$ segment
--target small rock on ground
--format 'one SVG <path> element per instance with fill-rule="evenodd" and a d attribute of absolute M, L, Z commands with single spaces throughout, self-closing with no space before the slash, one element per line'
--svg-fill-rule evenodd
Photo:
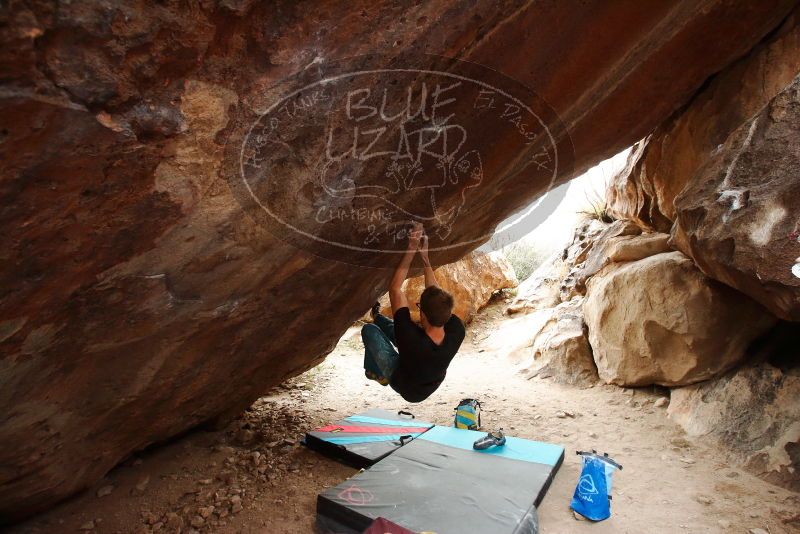
<path fill-rule="evenodd" d="M 135 488 L 139 493 L 144 492 L 150 480 L 150 477 L 146 475 L 139 480 L 135 486 Z"/>
<path fill-rule="evenodd" d="M 695 497 L 695 500 L 700 503 L 705 505 L 709 505 L 713 503 L 713 499 L 705 495 L 699 495 Z"/>
<path fill-rule="evenodd" d="M 97 494 L 98 497 L 103 497 L 109 495 L 113 492 L 115 486 L 111 485 L 107 485 L 98 489 Z"/>

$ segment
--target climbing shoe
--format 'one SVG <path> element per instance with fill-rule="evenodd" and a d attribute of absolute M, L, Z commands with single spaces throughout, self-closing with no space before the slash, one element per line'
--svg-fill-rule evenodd
<path fill-rule="evenodd" d="M 379 314 L 380 310 L 380 304 L 379 302 L 375 302 L 371 308 L 370 311 L 372 319 L 374 320 L 377 315 Z"/>
<path fill-rule="evenodd" d="M 389 380 L 384 377 L 376 375 L 377 374 L 370 372 L 372 371 L 365 370 L 365 375 L 369 380 L 373 380 L 379 383 L 379 384 L 383 386 L 387 386 L 389 384 Z"/>
<path fill-rule="evenodd" d="M 494 446 L 503 446 L 506 442 L 506 438 L 501 428 L 499 431 L 489 433 L 485 436 L 477 440 L 473 444 L 473 449 L 478 450 L 484 450 Z"/>

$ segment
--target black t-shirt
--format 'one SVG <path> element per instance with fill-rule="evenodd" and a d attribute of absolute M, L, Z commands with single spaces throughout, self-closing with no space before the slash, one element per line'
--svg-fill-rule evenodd
<path fill-rule="evenodd" d="M 412 321 L 408 307 L 402 307 L 394 315 L 394 332 L 399 354 L 399 363 L 391 378 L 390 385 L 396 391 L 408 402 L 421 402 L 430 396 L 439 386 L 445 378 L 447 368 L 457 352 L 465 336 L 464 324 L 454 314 L 444 326 L 445 336 L 441 344 L 437 345 L 432 341 L 421 327 Z"/>

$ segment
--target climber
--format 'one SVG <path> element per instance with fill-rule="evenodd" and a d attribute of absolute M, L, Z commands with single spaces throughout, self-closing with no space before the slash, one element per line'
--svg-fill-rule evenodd
<path fill-rule="evenodd" d="M 408 402 L 420 402 L 432 395 L 445 378 L 447 368 L 457 352 L 465 336 L 465 330 L 462 321 L 452 313 L 453 297 L 438 286 L 428 255 L 428 239 L 421 224 L 416 223 L 409 234 L 407 249 L 395 271 L 389 287 L 389 294 L 394 321 L 379 313 L 380 305 L 376 302 L 371 311 L 373 322 L 363 326 L 361 333 L 365 348 L 364 368 L 367 377 L 384 385 L 388 384 Z M 412 321 L 406 296 L 402 288 L 413 259 L 418 251 L 424 264 L 425 288 L 417 305 L 420 312 L 420 325 Z"/>

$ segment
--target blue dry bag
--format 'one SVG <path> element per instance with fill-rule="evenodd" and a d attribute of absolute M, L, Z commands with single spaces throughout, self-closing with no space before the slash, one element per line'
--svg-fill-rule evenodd
<path fill-rule="evenodd" d="M 590 453 L 578 451 L 583 463 L 582 471 L 571 502 L 571 508 L 578 513 L 591 520 L 598 521 L 606 519 L 611 515 L 610 506 L 612 482 L 612 474 L 617 469 L 623 468 L 606 455 L 599 455 L 594 451 Z"/>

